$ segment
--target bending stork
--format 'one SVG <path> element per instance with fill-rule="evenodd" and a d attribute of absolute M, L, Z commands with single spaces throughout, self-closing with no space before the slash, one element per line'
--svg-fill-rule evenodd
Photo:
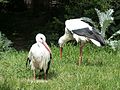
<path fill-rule="evenodd" d="M 36 79 L 36 75 L 35 71 L 36 69 L 40 69 L 40 73 L 42 71 L 44 71 L 44 78 L 45 80 L 50 66 L 50 63 L 51 59 L 50 61 L 51 57 L 50 59 L 52 53 L 49 47 L 46 42 L 46 37 L 42 34 L 40 33 L 36 35 L 36 43 L 31 46 L 33 47 L 31 47 L 28 55 L 28 59 L 26 59 L 30 61 L 31 68 L 33 71 L 34 77 L 34 81 Z"/>
<path fill-rule="evenodd" d="M 66 20 L 65 23 L 65 34 L 62 36 L 60 38 L 58 42 L 60 47 L 60 58 L 62 58 L 62 49 L 65 43 L 71 40 L 75 40 L 74 39 L 78 42 L 76 43 L 81 42 L 80 51 L 80 53 L 79 66 L 82 62 L 82 50 L 85 44 L 85 43 L 90 41 L 96 45 L 97 46 L 101 46 L 105 45 L 105 41 L 104 39 L 99 32 L 96 31 L 94 27 L 91 26 L 87 23 L 83 21 L 81 20 L 83 19 L 69 19 L 71 20 Z"/>

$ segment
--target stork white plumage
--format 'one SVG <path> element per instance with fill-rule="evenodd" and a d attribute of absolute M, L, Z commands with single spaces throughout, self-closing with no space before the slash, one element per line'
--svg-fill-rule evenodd
<path fill-rule="evenodd" d="M 70 19 L 65 21 L 65 33 L 64 35 L 60 37 L 58 42 L 60 47 L 60 58 L 62 58 L 62 49 L 65 43 L 71 40 L 74 40 L 74 38 L 77 42 L 81 42 L 80 51 L 80 55 L 79 66 L 82 62 L 82 50 L 84 46 L 85 43 L 90 41 L 96 45 L 96 46 L 100 46 L 105 45 L 105 41 L 104 39 L 99 32 L 95 30 L 95 28 L 91 26 L 87 23 L 83 21 L 81 21 L 83 20 L 79 18 L 77 19 Z"/>
<path fill-rule="evenodd" d="M 45 80 L 50 66 L 51 56 L 52 53 L 49 47 L 46 42 L 46 37 L 42 34 L 40 33 L 36 35 L 36 43 L 32 45 L 32 47 L 30 49 L 28 56 L 28 60 L 30 60 L 31 69 L 33 70 L 34 75 L 34 79 L 36 79 L 36 75 L 35 71 L 36 69 L 40 69 L 40 73 L 43 69 L 44 73 L 44 78 Z"/>

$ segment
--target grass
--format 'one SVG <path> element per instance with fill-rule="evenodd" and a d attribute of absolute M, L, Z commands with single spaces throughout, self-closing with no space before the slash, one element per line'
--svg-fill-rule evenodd
<path fill-rule="evenodd" d="M 60 61 L 59 54 L 59 48 L 56 46 L 52 45 L 51 49 L 52 49 L 53 54 L 54 64 L 51 63 L 51 66 L 48 75 L 48 79 L 47 81 L 39 80 L 34 81 L 33 78 L 33 72 L 25 66 L 27 56 L 28 52 L 26 51 L 16 51 L 14 50 L 5 52 L 1 54 L 0 63 L 0 90 L 120 90 L 120 51 L 115 52 L 113 51 L 108 47 L 100 47 L 100 48 L 93 45 L 88 44 L 84 47 L 83 54 L 83 62 L 79 67 L 77 64 L 79 56 L 79 46 L 77 45 L 75 46 L 71 44 L 67 44 L 64 48 L 62 61 L 61 59 Z"/>

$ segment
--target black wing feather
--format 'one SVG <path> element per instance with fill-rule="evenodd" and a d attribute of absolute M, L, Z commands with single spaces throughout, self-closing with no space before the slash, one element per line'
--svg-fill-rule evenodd
<path fill-rule="evenodd" d="M 101 45 L 105 45 L 105 40 L 104 39 L 99 32 L 94 29 L 94 27 L 91 31 L 89 28 L 81 28 L 83 29 L 72 30 L 72 32 L 78 35 L 87 37 L 95 40 L 101 43 Z"/>

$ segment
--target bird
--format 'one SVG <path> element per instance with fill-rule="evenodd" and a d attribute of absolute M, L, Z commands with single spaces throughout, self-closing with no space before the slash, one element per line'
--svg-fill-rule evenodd
<path fill-rule="evenodd" d="M 62 50 L 65 43 L 71 40 L 76 40 L 78 44 L 80 41 L 80 55 L 78 64 L 80 65 L 82 62 L 82 51 L 84 46 L 87 42 L 91 42 L 97 46 L 100 47 L 100 46 L 104 46 L 105 44 L 105 40 L 102 36 L 96 29 L 96 28 L 92 26 L 88 23 L 83 20 L 84 19 L 78 18 L 74 18 L 76 19 L 69 19 L 65 21 L 65 31 L 64 35 L 59 38 L 58 43 L 60 47 L 60 57 L 62 60 Z"/>
<path fill-rule="evenodd" d="M 52 53 L 50 48 L 46 42 L 46 38 L 42 33 L 38 33 L 35 38 L 36 38 L 36 43 L 32 45 L 28 54 L 28 56 L 26 64 L 27 65 L 28 60 L 30 62 L 31 70 L 33 70 L 33 77 L 35 81 L 36 79 L 36 69 L 38 69 L 41 71 L 39 72 L 44 71 L 44 77 L 45 81 L 47 78 L 47 74 L 50 67 L 51 57 L 52 59 Z M 40 74 L 39 77 L 40 79 Z"/>

